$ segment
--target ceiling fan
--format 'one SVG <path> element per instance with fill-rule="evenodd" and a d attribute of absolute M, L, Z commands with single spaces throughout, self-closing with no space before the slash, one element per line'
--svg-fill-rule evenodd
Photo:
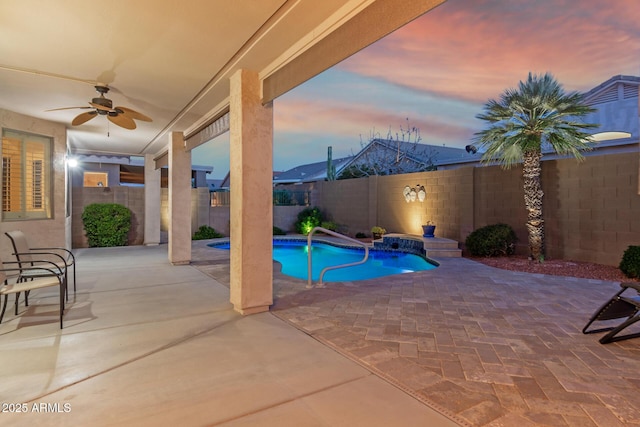
<path fill-rule="evenodd" d="M 73 119 L 71 123 L 74 127 L 80 125 L 98 116 L 106 116 L 109 121 L 123 128 L 132 130 L 136 128 L 135 120 L 151 122 L 153 120 L 145 115 L 134 110 L 120 106 L 113 107 L 112 101 L 104 96 L 111 90 L 108 86 L 96 85 L 95 88 L 100 95 L 99 97 L 93 98 L 88 107 L 67 107 L 48 110 L 45 111 L 53 111 L 71 109 L 94 109 L 91 111 L 85 112 L 80 114 Z"/>

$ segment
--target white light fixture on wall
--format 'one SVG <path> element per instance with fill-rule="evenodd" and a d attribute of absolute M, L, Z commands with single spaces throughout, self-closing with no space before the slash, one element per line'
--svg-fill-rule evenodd
<path fill-rule="evenodd" d="M 422 202 L 425 200 L 426 196 L 426 191 L 423 186 L 420 186 L 418 192 L 418 199 L 421 203 Z"/>
<path fill-rule="evenodd" d="M 403 195 L 407 203 L 411 202 L 415 202 L 417 200 L 421 202 L 425 201 L 426 195 L 426 191 L 424 187 L 417 183 L 416 187 L 409 187 L 408 185 L 404 187 L 403 191 Z"/>

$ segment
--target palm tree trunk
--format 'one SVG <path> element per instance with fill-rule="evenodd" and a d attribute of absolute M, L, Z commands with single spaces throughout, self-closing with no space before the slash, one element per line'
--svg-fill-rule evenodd
<path fill-rule="evenodd" d="M 526 225 L 528 232 L 528 239 L 530 254 L 533 260 L 540 261 L 544 260 L 544 225 L 542 203 L 543 196 L 544 194 L 541 187 L 541 159 L 542 155 L 540 151 L 529 151 L 524 153 L 523 160 L 524 193 L 525 205 L 527 212 L 527 221 Z"/>

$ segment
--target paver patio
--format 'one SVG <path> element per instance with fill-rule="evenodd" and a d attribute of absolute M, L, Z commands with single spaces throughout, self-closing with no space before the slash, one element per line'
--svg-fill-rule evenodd
<path fill-rule="evenodd" d="M 306 282 L 275 273 L 272 312 L 245 317 L 234 312 L 228 300 L 229 252 L 206 247 L 206 242 L 193 242 L 193 266 L 170 266 L 164 246 L 80 250 L 78 295 L 70 302 L 63 331 L 57 327 L 55 293 L 42 290 L 31 298 L 32 304 L 16 318 L 11 312 L 0 327 L 0 402 L 71 403 L 71 413 L 0 413 L 1 425 L 325 425 L 433 425 L 494 426 L 640 426 L 640 338 L 601 346 L 596 335 L 582 335 L 581 329 L 594 310 L 618 289 L 618 283 L 503 271 L 465 259 L 443 259 L 436 270 L 364 281 L 327 284 L 325 288 L 305 289 Z M 439 418 L 430 407 L 448 416 Z"/>
<path fill-rule="evenodd" d="M 640 426 L 640 338 L 604 345 L 598 343 L 599 334 L 583 335 L 581 329 L 595 310 L 619 289 L 618 283 L 556 276 L 512 272 L 489 267 L 467 259 L 438 259 L 441 265 L 435 270 L 356 282 L 330 283 L 324 288 L 305 289 L 306 282 L 275 273 L 272 313 L 389 381 L 462 425 L 477 426 Z M 223 284 L 229 284 L 228 252 L 207 248 L 199 243 L 193 245 L 197 267 Z"/>

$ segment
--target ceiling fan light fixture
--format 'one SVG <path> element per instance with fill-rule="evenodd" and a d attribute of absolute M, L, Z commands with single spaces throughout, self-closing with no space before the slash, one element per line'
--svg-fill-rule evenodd
<path fill-rule="evenodd" d="M 93 108 L 93 110 L 79 115 L 74 118 L 71 123 L 74 127 L 80 125 L 90 120 L 99 115 L 108 117 L 109 121 L 123 128 L 131 130 L 137 128 L 135 120 L 151 122 L 153 120 L 145 115 L 129 108 L 119 106 L 113 107 L 113 101 L 104 96 L 111 90 L 108 86 L 98 85 L 94 87 L 100 96 L 92 99 L 88 107 L 71 107 L 59 108 L 47 111 L 61 110 L 78 108 L 83 109 Z"/>

